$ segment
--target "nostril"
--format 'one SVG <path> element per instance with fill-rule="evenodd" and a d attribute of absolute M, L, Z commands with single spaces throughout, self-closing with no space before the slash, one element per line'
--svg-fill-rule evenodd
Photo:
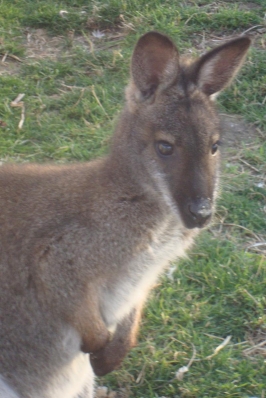
<path fill-rule="evenodd" d="M 212 208 L 210 199 L 205 199 L 201 198 L 189 203 L 188 208 L 191 215 L 193 216 L 194 220 L 200 221 L 198 222 L 204 221 L 210 217 L 212 213 Z"/>
<path fill-rule="evenodd" d="M 196 219 L 197 217 L 197 213 L 194 205 L 192 204 L 188 204 L 188 209 L 190 214 Z"/>

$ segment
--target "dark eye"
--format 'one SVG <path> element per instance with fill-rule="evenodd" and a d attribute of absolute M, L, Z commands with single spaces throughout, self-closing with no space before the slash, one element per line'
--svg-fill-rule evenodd
<path fill-rule="evenodd" d="M 160 141 L 156 144 L 158 152 L 162 155 L 165 156 L 167 156 L 172 155 L 174 149 L 173 145 L 165 141 Z"/>
<path fill-rule="evenodd" d="M 215 142 L 212 146 L 211 151 L 212 156 L 213 155 L 215 155 L 217 151 L 220 144 L 221 144 L 220 141 Z"/>

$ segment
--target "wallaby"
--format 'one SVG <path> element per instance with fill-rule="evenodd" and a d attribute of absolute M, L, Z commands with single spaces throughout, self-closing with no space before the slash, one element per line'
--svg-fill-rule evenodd
<path fill-rule="evenodd" d="M 180 60 L 177 48 L 168 37 L 157 32 L 149 32 L 140 38 L 133 53 L 131 65 L 131 80 L 126 91 L 126 105 L 121 115 L 107 156 L 89 163 L 65 165 L 8 164 L 0 168 L 0 374 L 0 398 L 93 398 L 93 374 L 102 375 L 118 367 L 135 342 L 142 307 L 150 290 L 169 262 L 183 255 L 200 229 L 210 222 L 217 194 L 219 167 L 219 121 L 212 98 L 228 84 L 241 66 L 250 44 L 249 38 L 243 36 L 219 46 L 194 61 Z"/>

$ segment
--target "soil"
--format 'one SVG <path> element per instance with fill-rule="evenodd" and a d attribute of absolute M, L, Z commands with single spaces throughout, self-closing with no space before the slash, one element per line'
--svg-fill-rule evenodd
<path fill-rule="evenodd" d="M 247 123 L 244 118 L 238 115 L 233 115 L 221 114 L 222 141 L 225 148 L 230 148 L 239 147 L 243 142 L 246 144 L 253 142 L 260 136 L 258 131 L 256 127 L 252 124 Z"/>
<path fill-rule="evenodd" d="M 61 36 L 50 37 L 47 33 L 45 29 L 30 29 L 28 28 L 25 32 L 26 36 L 25 47 L 26 51 L 25 55 L 26 59 L 32 59 L 36 60 L 45 58 L 46 59 L 48 58 L 52 60 L 56 60 L 62 51 L 65 39 Z"/>

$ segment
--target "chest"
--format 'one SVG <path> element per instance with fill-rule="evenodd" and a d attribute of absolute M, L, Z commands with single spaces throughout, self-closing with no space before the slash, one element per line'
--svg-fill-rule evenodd
<path fill-rule="evenodd" d="M 16 390 L 19 391 L 21 397 L 56 398 L 93 398 L 93 393 L 94 375 L 90 363 L 88 354 L 80 353 L 80 336 L 73 328 L 64 323 L 56 329 L 49 325 L 54 332 L 53 339 L 45 339 L 45 334 L 41 335 L 42 339 L 39 352 L 33 341 L 33 347 L 26 340 L 27 352 L 18 350 L 19 365 L 18 370 L 15 368 L 12 376 Z M 20 353 L 27 354 L 23 361 L 19 358 L 23 357 Z M 0 377 L 0 395 L 2 398 L 1 391 L 1 374 Z M 36 335 L 40 336 L 38 328 L 36 329 Z M 44 330 L 46 325 L 41 325 Z M 37 342 L 40 342 L 39 336 Z M 21 369 L 24 364 L 24 370 Z M 34 361 L 30 360 L 34 357 Z"/>
<path fill-rule="evenodd" d="M 192 237 L 189 236 L 185 237 L 182 229 L 175 225 L 172 219 L 159 226 L 155 231 L 150 234 L 150 238 L 141 243 L 139 248 L 136 248 L 136 253 L 127 264 L 125 264 L 120 276 L 116 280 L 111 289 L 107 289 L 104 294 L 104 318 L 108 328 L 113 329 L 119 320 L 125 316 L 135 307 L 142 304 L 146 299 L 150 290 L 155 284 L 159 276 L 173 260 L 184 255 L 186 249 L 192 242 Z"/>

